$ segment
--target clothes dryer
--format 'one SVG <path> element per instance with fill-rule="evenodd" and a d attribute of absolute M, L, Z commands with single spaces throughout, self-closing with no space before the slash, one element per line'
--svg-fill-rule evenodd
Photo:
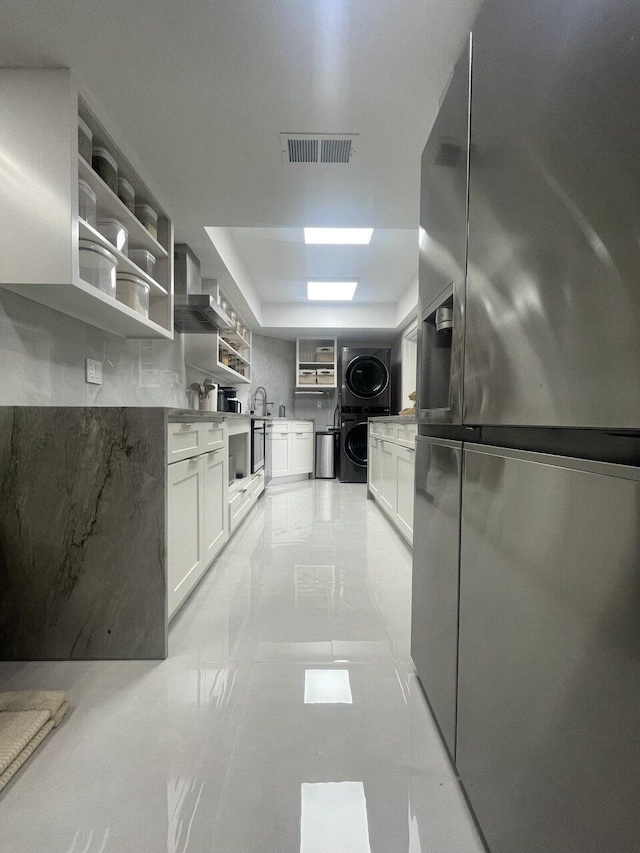
<path fill-rule="evenodd" d="M 390 349 L 343 347 L 341 351 L 340 370 L 341 407 L 343 413 L 364 412 L 381 415 L 389 413 L 391 402 L 390 364 Z"/>

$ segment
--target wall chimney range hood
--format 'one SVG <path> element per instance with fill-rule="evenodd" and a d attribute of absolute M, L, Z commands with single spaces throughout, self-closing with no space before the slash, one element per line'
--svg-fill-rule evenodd
<path fill-rule="evenodd" d="M 183 333 L 215 333 L 219 330 L 234 330 L 234 325 L 231 320 L 217 303 L 215 294 L 207 291 L 212 286 L 210 281 L 206 292 L 203 288 L 200 270 L 200 261 L 187 244 L 175 244 L 174 249 L 174 326 L 177 331 Z"/>

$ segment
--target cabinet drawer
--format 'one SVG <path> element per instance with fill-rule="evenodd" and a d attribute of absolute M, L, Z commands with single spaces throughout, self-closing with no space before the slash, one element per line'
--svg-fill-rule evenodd
<path fill-rule="evenodd" d="M 242 521 L 249 510 L 251 506 L 253 497 L 250 486 L 248 485 L 233 495 L 229 502 L 229 527 L 230 533 L 234 532 Z"/>
<path fill-rule="evenodd" d="M 264 472 L 262 471 L 252 479 L 250 489 L 252 497 L 256 497 L 260 495 L 264 489 Z"/>
<path fill-rule="evenodd" d="M 393 439 L 397 438 L 398 428 L 396 424 L 391 422 L 382 422 L 380 425 L 380 431 L 379 435 L 388 438 Z"/>
<path fill-rule="evenodd" d="M 382 435 L 382 423 L 370 422 L 369 425 L 370 436 L 378 436 Z"/>
<path fill-rule="evenodd" d="M 291 424 L 291 431 L 295 433 L 308 433 L 313 432 L 313 426 L 312 422 L 306 421 L 292 421 Z"/>
<path fill-rule="evenodd" d="M 289 422 L 274 421 L 272 427 L 273 433 L 288 433 L 290 430 L 290 426 Z"/>
<path fill-rule="evenodd" d="M 207 452 L 223 448 L 225 444 L 225 424 L 220 420 L 215 422 L 206 422 L 202 425 L 204 429 L 204 438 L 205 448 Z"/>
<path fill-rule="evenodd" d="M 405 446 L 413 448 L 415 445 L 415 441 L 417 430 L 417 426 L 414 424 L 401 424 L 397 426 L 397 440 Z"/>
<path fill-rule="evenodd" d="M 191 422 L 187 423 L 168 423 L 167 452 L 167 462 L 171 463 L 197 456 L 205 451 L 205 434 L 204 430 L 205 424 Z"/>

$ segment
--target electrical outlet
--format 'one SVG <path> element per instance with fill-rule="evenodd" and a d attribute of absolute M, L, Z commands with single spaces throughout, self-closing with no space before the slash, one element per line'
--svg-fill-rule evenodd
<path fill-rule="evenodd" d="M 86 383 L 100 385 L 102 384 L 102 362 L 87 358 L 85 363 L 86 371 L 85 380 L 86 378 Z"/>

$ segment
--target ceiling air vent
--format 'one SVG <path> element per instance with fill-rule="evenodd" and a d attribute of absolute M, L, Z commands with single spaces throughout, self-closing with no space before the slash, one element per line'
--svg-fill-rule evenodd
<path fill-rule="evenodd" d="M 355 152 L 354 143 L 359 134 L 303 134 L 281 133 L 281 145 L 283 162 L 294 164 L 301 163 L 310 164 L 349 164 Z"/>

